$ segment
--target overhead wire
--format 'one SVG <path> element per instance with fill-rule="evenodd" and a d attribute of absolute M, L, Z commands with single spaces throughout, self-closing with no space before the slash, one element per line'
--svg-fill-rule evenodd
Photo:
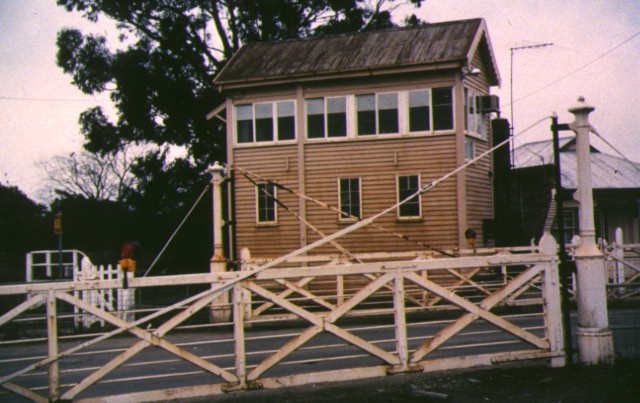
<path fill-rule="evenodd" d="M 197 205 L 210 188 L 211 184 L 208 183 L 200 195 L 191 207 L 176 229 L 173 232 L 163 247 L 149 267 L 145 272 L 142 277 L 146 277 L 158 261 L 169 245 L 173 239 L 180 230 L 186 221 L 192 213 Z"/>

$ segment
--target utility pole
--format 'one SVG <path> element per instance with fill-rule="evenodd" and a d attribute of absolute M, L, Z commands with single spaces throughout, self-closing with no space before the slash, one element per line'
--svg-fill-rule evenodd
<path fill-rule="evenodd" d="M 570 291 L 572 275 L 575 271 L 575 262 L 569 259 L 566 249 L 564 221 L 564 208 L 565 192 L 562 186 L 562 175 L 559 144 L 559 131 L 566 131 L 571 130 L 568 124 L 559 124 L 557 114 L 554 112 L 552 116 L 552 123 L 551 128 L 553 136 L 554 171 L 555 193 L 556 217 L 558 233 L 559 255 L 560 264 L 559 269 L 561 289 L 561 307 L 563 319 L 564 342 L 566 362 L 569 365 L 573 364 L 573 352 L 571 332 L 570 307 Z"/>

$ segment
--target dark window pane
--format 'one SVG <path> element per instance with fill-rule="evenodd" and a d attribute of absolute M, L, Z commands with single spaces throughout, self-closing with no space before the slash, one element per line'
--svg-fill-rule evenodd
<path fill-rule="evenodd" d="M 307 128 L 308 138 L 324 138 L 324 115 L 308 115 L 307 118 Z"/>
<path fill-rule="evenodd" d="M 287 117 L 278 117 L 278 140 L 291 140 L 295 139 L 295 120 L 293 116 Z"/>
<path fill-rule="evenodd" d="M 327 115 L 328 135 L 330 137 L 345 137 L 347 133 L 346 114 L 344 113 L 330 113 Z"/>
<path fill-rule="evenodd" d="M 397 109 L 387 109 L 385 110 L 379 110 L 379 133 L 383 134 L 390 133 L 399 133 L 398 118 L 398 113 Z"/>
<path fill-rule="evenodd" d="M 453 129 L 453 105 L 451 88 L 438 88 L 432 90 L 433 104 L 433 112 L 434 130 L 440 130 Z"/>
<path fill-rule="evenodd" d="M 429 117 L 429 106 L 423 106 L 421 107 L 411 107 L 409 110 L 409 118 L 410 132 L 426 131 L 430 130 Z"/>
<path fill-rule="evenodd" d="M 237 123 L 237 139 L 238 143 L 249 143 L 253 142 L 253 123 L 251 120 L 247 121 L 247 120 L 242 121 L 238 120 Z"/>
<path fill-rule="evenodd" d="M 256 119 L 256 141 L 259 142 L 269 141 L 273 141 L 273 118 L 263 118 L 261 119 Z"/>

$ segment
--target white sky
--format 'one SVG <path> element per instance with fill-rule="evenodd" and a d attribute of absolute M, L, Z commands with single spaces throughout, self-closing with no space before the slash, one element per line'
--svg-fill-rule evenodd
<path fill-rule="evenodd" d="M 554 43 L 546 48 L 514 50 L 513 76 L 514 124 L 516 134 L 554 111 L 558 113 L 560 123 L 570 123 L 574 116 L 567 112 L 581 94 L 596 109 L 590 116 L 591 123 L 600 134 L 632 160 L 640 159 L 640 0 L 426 0 L 418 14 L 430 22 L 482 17 L 486 20 L 502 80 L 501 88 L 494 88 L 492 92 L 500 96 L 503 117 L 510 119 L 510 48 L 545 43 Z M 84 95 L 71 84 L 71 77 L 64 74 L 55 64 L 57 31 L 66 26 L 79 28 L 84 32 L 106 32 L 104 26 L 97 27 L 55 5 L 55 0 L 0 0 L 0 181 L 4 184 L 17 186 L 32 198 L 40 200 L 39 191 L 44 186 L 44 172 L 35 164 L 59 154 L 80 150 L 83 141 L 77 122 L 80 112 L 96 105 L 108 105 L 106 93 L 98 99 Z M 549 123 L 544 122 L 517 139 L 519 143 L 550 138 Z M 112 32 L 108 37 L 115 44 L 115 36 Z"/>

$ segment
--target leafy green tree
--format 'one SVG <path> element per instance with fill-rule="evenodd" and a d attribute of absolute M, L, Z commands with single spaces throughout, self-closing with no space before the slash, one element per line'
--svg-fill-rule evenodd
<path fill-rule="evenodd" d="M 213 78 L 243 43 L 370 30 L 393 26 L 392 13 L 420 6 L 423 0 L 209 0 L 56 0 L 69 11 L 77 11 L 93 22 L 104 17 L 116 22 L 121 41 L 117 44 L 108 44 L 105 35 L 86 35 L 75 29 L 63 29 L 57 36 L 57 63 L 72 79 L 73 84 L 87 94 L 109 93 L 118 115 L 113 122 L 100 106 L 83 111 L 79 119 L 87 151 L 101 155 L 119 152 L 129 144 L 148 145 L 150 151 L 133 164 L 132 171 L 138 179 L 136 186 L 124 199 L 131 209 L 155 223 L 161 222 L 174 227 L 209 180 L 205 169 L 215 161 L 225 161 L 225 126 L 215 119 L 208 122 L 205 115 L 223 102 L 224 98 L 213 86 Z M 210 226 L 200 224 L 196 233 L 189 235 L 197 239 L 210 239 Z M 186 155 L 175 159 L 170 151 L 176 147 L 188 150 Z M 421 23 L 417 17 L 410 15 L 405 19 L 405 25 Z M 149 228 L 150 224 L 139 223 L 142 228 Z"/>

